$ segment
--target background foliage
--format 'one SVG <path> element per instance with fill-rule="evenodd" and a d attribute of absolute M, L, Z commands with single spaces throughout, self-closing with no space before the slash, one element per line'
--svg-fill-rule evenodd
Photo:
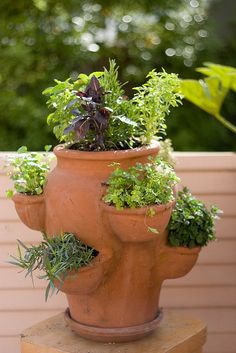
<path fill-rule="evenodd" d="M 129 82 L 125 87 L 129 91 L 130 87 L 142 84 L 148 71 L 154 68 L 160 70 L 162 66 L 168 71 L 179 73 L 181 77 L 198 77 L 193 68 L 201 65 L 204 60 L 235 66 L 236 48 L 235 39 L 236 25 L 231 20 L 230 15 L 235 7 L 232 0 L 219 1 L 215 0 L 157 0 L 128 0 L 124 2 L 107 0 L 78 1 L 74 0 L 24 0 L 12 1 L 2 0 L 0 6 L 0 31 L 1 35 L 0 80 L 1 95 L 0 100 L 0 150 L 15 150 L 21 145 L 27 145 L 29 149 L 42 150 L 44 145 L 48 143 L 57 144 L 45 122 L 48 111 L 41 91 L 52 84 L 53 78 L 64 80 L 70 75 L 74 79 L 80 71 L 87 73 L 93 70 L 101 70 L 103 66 L 108 64 L 108 57 L 116 59 L 120 67 L 120 80 Z M 180 150 L 231 150 L 236 148 L 235 136 L 227 130 L 207 114 L 185 101 L 184 106 L 174 110 L 174 116 L 168 119 L 168 135 L 173 141 L 174 148 Z M 231 119 L 235 118 L 236 112 L 235 97 L 230 96 L 224 105 L 225 115 Z"/>

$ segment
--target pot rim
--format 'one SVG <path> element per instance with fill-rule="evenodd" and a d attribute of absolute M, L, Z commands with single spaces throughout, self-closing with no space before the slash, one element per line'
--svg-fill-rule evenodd
<path fill-rule="evenodd" d="M 134 157 L 143 155 L 147 155 L 153 152 L 154 153 L 159 151 L 160 147 L 160 143 L 156 140 L 152 140 L 151 144 L 145 146 L 139 147 L 132 149 L 121 150 L 99 151 L 88 151 L 70 150 L 66 148 L 66 144 L 60 144 L 56 146 L 53 150 L 54 154 L 58 157 L 66 158 L 70 159 L 91 160 L 106 160 L 111 161 L 121 160 Z"/>
<path fill-rule="evenodd" d="M 44 202 L 44 195 L 43 193 L 38 195 L 31 195 L 20 193 L 15 193 L 12 198 L 12 199 L 15 203 L 24 204 L 29 204 L 40 203 Z"/>
<path fill-rule="evenodd" d="M 117 210 L 115 206 L 111 205 L 109 205 L 103 202 L 103 208 L 109 213 L 117 214 L 122 215 L 136 215 L 134 214 L 141 215 L 146 214 L 147 210 L 152 208 L 153 209 L 158 213 L 166 210 L 173 206 L 175 204 L 176 200 L 172 200 L 165 204 L 156 205 L 158 204 L 156 204 L 138 208 L 126 208 L 119 210 Z"/>

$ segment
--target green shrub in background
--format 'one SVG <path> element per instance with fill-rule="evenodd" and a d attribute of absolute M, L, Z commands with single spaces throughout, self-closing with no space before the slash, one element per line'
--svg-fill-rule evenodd
<path fill-rule="evenodd" d="M 16 150 L 19 145 L 27 145 L 30 150 L 42 150 L 45 143 L 57 143 L 45 123 L 46 112 L 45 98 L 41 97 L 41 92 L 50 85 L 53 76 L 63 81 L 70 74 L 74 80 L 79 72 L 90 72 L 107 66 L 108 58 L 114 57 L 121 69 L 120 81 L 129 81 L 125 89 L 144 83 L 146 73 L 155 68 L 160 71 L 162 66 L 169 72 L 179 73 L 180 77 L 192 77 L 193 68 L 208 60 L 235 66 L 231 63 L 224 60 L 232 60 L 236 48 L 233 40 L 227 42 L 229 54 L 219 55 L 222 51 L 219 41 L 213 41 L 207 26 L 207 12 L 210 0 L 148 1 L 144 0 L 119 2 L 107 0 L 76 1 L 38 0 L 27 1 L 21 0 L 11 2 L 11 7 L 8 0 L 2 0 L 0 6 L 0 31 L 1 35 L 0 80 L 1 93 L 0 102 L 0 150 Z M 235 145 L 234 138 L 230 133 L 210 119 L 206 120 L 203 114 L 189 104 L 177 109 L 168 129 L 169 137 L 173 139 L 173 144 L 176 149 L 233 149 Z M 235 112 L 235 102 L 232 98 L 226 104 L 226 110 Z"/>

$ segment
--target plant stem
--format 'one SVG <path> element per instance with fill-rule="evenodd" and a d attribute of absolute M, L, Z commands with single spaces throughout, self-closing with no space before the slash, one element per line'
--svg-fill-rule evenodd
<path fill-rule="evenodd" d="M 219 114 L 215 114 L 217 115 L 214 115 L 217 120 L 227 128 L 236 134 L 236 127 L 235 125 L 231 123 L 222 116 Z"/>

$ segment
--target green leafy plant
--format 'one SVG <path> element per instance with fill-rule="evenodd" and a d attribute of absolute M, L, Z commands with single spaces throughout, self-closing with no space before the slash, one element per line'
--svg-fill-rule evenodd
<path fill-rule="evenodd" d="M 227 128 L 236 134 L 236 126 L 226 119 L 221 115 L 221 108 L 226 96 L 230 89 L 236 92 L 236 68 L 233 67 L 220 65 L 206 62 L 204 63 L 205 67 L 200 67 L 195 70 L 207 76 L 206 78 L 199 80 L 191 80 L 187 79 L 181 81 L 181 89 L 184 97 L 197 106 L 213 116 L 222 124 Z"/>
<path fill-rule="evenodd" d="M 16 192 L 22 193 L 30 195 L 38 195 L 42 193 L 44 184 L 45 184 L 47 175 L 50 168 L 50 162 L 52 158 L 47 152 L 52 148 L 48 144 L 45 148 L 46 153 L 29 152 L 26 146 L 20 147 L 17 151 L 17 155 L 9 156 L 6 161 L 5 167 L 10 178 L 14 183 L 14 188 Z M 12 188 L 6 191 L 8 197 L 12 197 L 14 192 Z"/>
<path fill-rule="evenodd" d="M 105 137 L 106 141 L 106 149 L 122 149 L 134 147 L 139 144 L 139 140 L 135 140 L 135 132 L 137 125 L 130 113 L 131 102 L 125 94 L 123 87 L 125 84 L 119 82 L 118 76 L 118 70 L 119 68 L 116 64 L 115 60 L 110 60 L 109 69 L 104 68 L 104 73 L 100 79 L 101 84 L 105 91 L 110 93 L 105 96 L 105 102 L 106 106 L 110 108 L 112 112 L 109 122 Z"/>
<path fill-rule="evenodd" d="M 89 150 L 113 149 L 122 148 L 122 142 L 126 140 L 127 130 L 126 125 L 136 125 L 127 118 L 122 115 L 120 107 L 123 100 L 122 96 L 123 92 L 122 87 L 118 80 L 118 69 L 114 60 L 110 60 L 110 67 L 102 72 L 94 72 L 89 75 L 80 74 L 77 80 L 73 82 L 69 79 L 63 82 L 55 80 L 57 84 L 53 87 L 49 87 L 42 93 L 49 96 L 47 103 L 50 108 L 54 109 L 54 112 L 48 115 L 47 120 L 48 124 L 52 126 L 55 134 L 59 141 L 65 141 L 74 144 L 74 148 Z"/>
<path fill-rule="evenodd" d="M 170 114 L 170 107 L 177 107 L 181 102 L 182 96 L 180 93 L 180 81 L 177 75 L 173 73 L 169 74 L 164 71 L 157 73 L 154 69 L 148 73 L 147 78 L 148 79 L 142 86 L 133 88 L 136 92 L 132 100 L 132 115 L 134 119 L 140 126 L 140 137 L 143 144 L 149 144 L 154 136 L 161 133 L 165 134 L 166 127 L 165 120 L 166 116 Z"/>
<path fill-rule="evenodd" d="M 12 256 L 10 263 L 19 267 L 26 271 L 26 278 L 29 274 L 33 280 L 33 272 L 37 270 L 45 272 L 43 276 L 38 276 L 38 278 L 47 280 L 49 282 L 46 288 L 45 299 L 47 300 L 50 293 L 53 294 L 55 290 L 54 280 L 58 280 L 62 286 L 67 275 L 72 271 L 76 271 L 81 267 L 89 265 L 93 259 L 97 254 L 96 250 L 84 244 L 71 233 L 65 233 L 61 235 L 49 238 L 44 233 L 44 240 L 38 245 L 28 247 L 18 239 L 18 257 Z"/>
<path fill-rule="evenodd" d="M 220 210 L 215 206 L 213 206 L 208 210 L 204 204 L 204 203 L 192 196 L 189 190 L 185 187 L 182 191 L 179 191 L 175 207 L 172 214 L 168 227 L 168 238 L 169 244 L 176 247 L 180 246 L 192 248 L 198 246 L 203 246 L 207 245 L 209 241 L 215 240 L 215 233 L 214 222 L 220 212 Z"/>
<path fill-rule="evenodd" d="M 104 72 L 94 72 L 88 76 L 84 74 L 80 74 L 77 80 L 73 82 L 69 79 L 63 82 L 55 80 L 57 84 L 53 87 L 48 87 L 42 94 L 49 95 L 48 106 L 54 110 L 47 118 L 48 124 L 53 126 L 53 130 L 57 138 L 61 141 L 65 141 L 73 144 L 73 148 L 85 150 L 103 150 L 131 148 L 138 145 L 149 144 L 156 135 L 165 133 L 166 126 L 165 119 L 170 111 L 170 107 L 175 107 L 181 103 L 180 82 L 176 74 L 169 74 L 164 71 L 158 74 L 154 69 L 147 76 L 147 82 L 140 87 L 134 87 L 135 94 L 133 98 L 129 99 L 124 94 L 123 86 L 118 79 L 118 68 L 114 60 L 110 60 L 110 64 L 109 69 L 104 68 Z"/>
<path fill-rule="evenodd" d="M 126 170 L 122 169 L 117 163 L 113 164 L 115 168 L 107 182 L 108 187 L 107 188 L 106 193 L 103 199 L 107 204 L 114 205 L 119 211 L 126 207 L 131 208 L 145 207 L 149 205 L 160 204 L 165 204 L 174 199 L 173 191 L 173 187 L 178 183 L 179 179 L 176 175 L 172 167 L 161 159 L 157 157 L 144 164 L 138 163 L 134 166 L 130 167 Z"/>

